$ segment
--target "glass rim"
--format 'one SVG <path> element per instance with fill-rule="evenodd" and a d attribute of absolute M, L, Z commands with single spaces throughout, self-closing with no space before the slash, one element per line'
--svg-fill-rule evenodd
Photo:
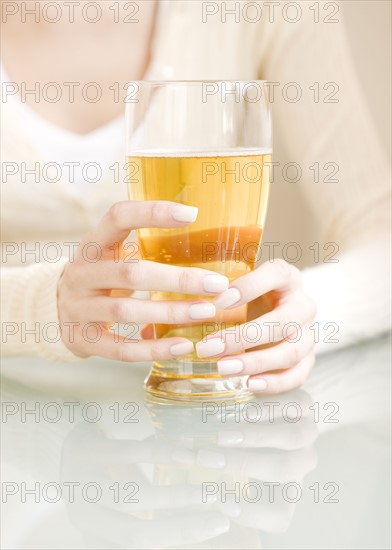
<path fill-rule="evenodd" d="M 129 81 L 128 85 L 136 84 L 139 85 L 175 85 L 202 84 L 206 83 L 211 84 L 215 83 L 216 84 L 230 83 L 237 84 L 249 84 L 253 83 L 262 84 L 270 82 L 264 79 L 264 80 L 255 79 L 251 80 L 245 80 L 221 79 L 217 80 L 209 79 L 203 79 L 199 80 L 191 79 L 189 80 L 137 80 Z"/>

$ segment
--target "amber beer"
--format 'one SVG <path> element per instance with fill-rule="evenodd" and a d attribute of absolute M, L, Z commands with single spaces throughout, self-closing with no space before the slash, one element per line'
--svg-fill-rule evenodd
<path fill-rule="evenodd" d="M 128 158 L 129 197 L 134 200 L 168 200 L 199 207 L 197 222 L 179 229 L 146 228 L 138 230 L 138 241 L 143 259 L 174 265 L 209 269 L 226 276 L 232 281 L 254 269 L 258 257 L 268 200 L 270 179 L 269 170 L 271 159 L 270 151 L 259 151 L 218 153 L 214 156 L 204 154 L 188 156 L 142 154 Z M 224 322 L 226 326 L 245 321 L 246 315 L 246 306 L 225 312 L 219 312 L 216 319 L 182 325 L 155 325 L 156 337 L 182 336 L 196 343 L 214 329 L 218 330 Z M 207 298 L 154 291 L 150 294 L 153 300 L 205 299 Z M 191 361 L 204 361 L 193 355 Z"/>

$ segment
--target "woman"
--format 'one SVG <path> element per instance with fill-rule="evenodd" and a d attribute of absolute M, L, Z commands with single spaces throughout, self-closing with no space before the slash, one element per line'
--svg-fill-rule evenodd
<path fill-rule="evenodd" d="M 194 344 L 182 338 L 147 339 L 132 343 L 116 342 L 105 321 L 149 323 L 191 320 L 193 303 L 159 304 L 111 294 L 113 289 L 132 291 L 153 289 L 215 297 L 219 309 L 249 302 L 253 323 L 277 323 L 273 336 L 264 330 L 260 342 L 235 342 L 221 333 L 208 353 L 217 357 L 221 375 L 249 374 L 249 388 L 256 392 L 277 393 L 302 385 L 313 365 L 315 350 L 327 351 L 389 329 L 387 302 L 390 281 L 383 262 L 388 244 L 388 169 L 350 61 L 338 2 L 332 15 L 328 4 L 318 3 L 319 13 L 305 5 L 274 6 L 268 3 L 162 2 L 97 2 L 82 6 L 60 3 L 60 12 L 41 11 L 35 2 L 3 3 L 3 79 L 7 85 L 3 90 L 3 160 L 6 172 L 3 181 L 3 350 L 9 354 L 42 355 L 53 359 L 76 360 L 93 354 L 126 361 L 174 358 L 190 352 Z M 230 284 L 208 271 L 140 262 L 132 265 L 114 261 L 113 244 L 124 241 L 131 230 L 141 227 L 181 227 L 195 220 L 195 209 L 173 204 L 137 203 L 125 200 L 125 185 L 114 178 L 114 165 L 122 156 L 123 83 L 132 80 L 204 79 L 253 80 L 259 78 L 271 81 L 275 134 L 280 136 L 291 160 L 308 170 L 298 185 L 298 192 L 313 210 L 311 242 L 334 243 L 336 255 L 329 264 L 315 253 L 314 262 L 302 272 L 282 258 L 271 261 Z M 82 253 L 84 243 L 97 243 L 105 253 L 99 262 L 90 262 Z M 98 322 L 106 329 L 98 342 L 90 342 L 82 330 L 89 322 Z M 283 329 L 289 322 L 301 325 L 301 336 L 295 343 L 283 339 Z M 97 160 L 104 169 L 98 184 L 80 169 Z M 331 162 L 340 179 L 315 177 L 316 162 L 322 168 Z M 59 262 L 50 257 L 49 243 L 61 243 L 64 256 Z M 63 168 L 59 178 L 47 176 L 50 161 Z M 61 339 L 49 335 L 58 322 L 61 328 Z M 281 218 L 280 225 L 286 227 L 286 242 L 291 242 L 290 229 Z M 38 176 L 27 172 L 38 169 Z"/>

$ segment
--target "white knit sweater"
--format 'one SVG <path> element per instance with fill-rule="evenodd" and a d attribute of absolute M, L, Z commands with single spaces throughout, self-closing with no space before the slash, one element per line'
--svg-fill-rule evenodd
<path fill-rule="evenodd" d="M 276 10 L 275 21 L 271 23 L 265 10 L 258 23 L 250 22 L 251 12 L 237 20 L 229 14 L 224 22 L 221 13 L 202 18 L 203 2 L 174 1 L 168 5 L 156 31 L 152 61 L 148 74 L 148 79 L 219 79 L 248 80 L 263 78 L 275 83 L 273 107 L 275 141 L 274 160 L 282 165 L 293 161 L 302 167 L 302 179 L 297 183 L 285 181 L 279 168 L 274 179 L 266 240 L 274 241 L 274 226 L 284 238 L 276 250 L 281 251 L 284 244 L 294 241 L 301 214 L 273 198 L 296 195 L 308 210 L 308 241 L 298 243 L 307 253 L 307 259 L 302 261 L 305 288 L 318 302 L 320 335 L 317 351 L 328 351 L 389 329 L 390 275 L 387 259 L 389 252 L 390 197 L 388 167 L 353 68 L 341 13 L 338 23 L 314 23 L 314 14 L 303 4 L 302 17 L 296 23 L 286 21 L 280 8 Z M 62 360 L 75 359 L 56 336 L 54 327 L 57 322 L 56 287 L 70 248 L 66 243 L 76 242 L 93 226 L 112 203 L 126 198 L 126 184 L 114 181 L 112 171 L 87 194 L 72 193 L 71 184 L 64 176 L 58 183 L 21 176 L 21 162 L 29 169 L 37 162 L 44 163 L 18 109 L 8 100 L 3 105 L 2 162 L 15 163 L 17 173 L 2 176 L 2 352 L 9 355 L 39 355 Z M 59 251 L 47 243 L 60 243 L 62 260 L 51 262 Z M 336 327 L 338 343 L 323 342 Z M 38 259 L 22 253 L 32 248 L 38 251 Z M 338 166 L 338 173 L 330 177 L 339 181 L 322 181 Z M 337 263 L 325 263 L 328 252 L 338 259 Z M 315 183 L 316 162 L 320 168 L 320 181 Z M 314 242 L 319 242 L 319 259 L 315 254 L 316 246 L 310 249 Z M 122 167 L 123 152 L 119 146 L 118 161 Z M 292 101 L 300 90 L 301 99 Z"/>

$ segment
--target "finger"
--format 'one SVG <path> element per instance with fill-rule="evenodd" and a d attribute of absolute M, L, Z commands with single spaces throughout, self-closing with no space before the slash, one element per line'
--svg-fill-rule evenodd
<path fill-rule="evenodd" d="M 139 482 L 132 476 L 132 482 L 139 487 L 143 498 L 130 502 L 122 501 L 120 507 L 118 502 L 113 502 L 113 496 L 105 490 L 99 503 L 109 508 L 127 511 L 131 514 L 135 514 L 139 512 L 157 510 L 182 510 L 187 507 L 194 507 L 203 508 L 206 504 L 210 504 L 216 501 L 216 495 L 210 494 L 205 495 L 201 484 L 186 485 L 186 484 L 165 485 L 161 486 L 151 485 L 144 481 Z M 100 480 L 102 485 L 105 481 L 108 487 L 113 480 L 101 475 Z M 120 481 L 128 482 L 131 471 L 128 470 L 128 477 L 125 471 L 124 478 Z M 77 479 L 88 484 L 88 477 L 82 480 Z M 119 480 L 117 474 L 115 480 Z"/>
<path fill-rule="evenodd" d="M 151 437 L 144 440 L 134 440 L 106 439 L 99 431 L 91 430 L 91 426 L 80 424 L 69 435 L 65 449 L 70 453 L 68 462 L 73 461 L 77 470 L 80 470 L 80 463 L 89 464 L 93 460 L 95 465 L 103 466 L 114 465 L 117 472 L 120 466 L 128 467 L 139 463 L 148 463 L 158 465 L 171 465 L 188 467 L 194 464 L 196 459 L 194 451 L 159 441 Z"/>
<path fill-rule="evenodd" d="M 253 376 L 248 379 L 248 386 L 251 391 L 255 393 L 277 394 L 291 390 L 302 386 L 309 374 L 315 362 L 315 357 L 313 353 L 310 353 L 295 366 L 290 369 L 277 372 L 265 373 L 262 376 L 260 375 Z"/>
<path fill-rule="evenodd" d="M 95 242 L 103 248 L 110 248 L 112 245 L 125 240 L 129 234 L 131 230 L 141 228 L 178 228 L 183 227 L 195 221 L 197 217 L 198 209 L 195 207 L 167 201 L 122 201 L 114 204 L 102 218 L 97 228 L 90 233 L 88 237 L 89 242 Z"/>
<path fill-rule="evenodd" d="M 192 342 L 184 338 L 164 338 L 157 340 L 142 340 L 138 341 L 134 339 L 136 333 L 137 325 L 135 324 L 128 336 L 120 336 L 116 333 L 109 332 L 102 327 L 100 331 L 94 327 L 95 333 L 94 339 L 90 335 L 88 341 L 85 335 L 78 333 L 75 337 L 75 341 L 77 348 L 82 356 L 100 356 L 106 358 L 127 362 L 150 361 L 171 359 L 194 352 L 194 346 Z"/>
<path fill-rule="evenodd" d="M 143 502 L 138 506 L 134 507 L 135 509 L 152 511 L 152 509 L 156 510 L 160 509 L 167 510 L 183 509 L 188 506 L 202 507 L 207 503 L 212 503 L 216 501 L 216 495 L 205 495 L 201 484 L 185 485 L 187 484 L 176 484 L 167 486 L 144 485 L 143 489 Z"/>
<path fill-rule="evenodd" d="M 315 467 L 317 460 L 315 449 L 312 446 L 291 451 L 271 450 L 270 452 L 244 449 L 224 449 L 224 452 L 211 451 L 208 449 L 199 450 L 197 456 L 197 465 L 206 468 L 213 470 L 219 470 L 220 475 L 231 474 L 235 476 L 242 472 L 246 472 L 247 478 L 252 478 L 262 480 L 273 480 L 282 483 L 290 481 L 301 481 L 309 471 Z"/>
<path fill-rule="evenodd" d="M 274 370 L 291 368 L 296 365 L 307 355 L 308 355 L 315 345 L 313 333 L 308 326 L 301 329 L 301 335 L 297 341 L 290 341 L 284 340 L 275 346 L 256 351 L 241 354 L 233 356 L 225 356 L 217 362 L 218 369 L 220 376 L 247 375 L 252 375 Z"/>
<path fill-rule="evenodd" d="M 288 502 L 283 498 L 282 493 L 285 487 L 274 485 L 272 490 L 270 486 L 261 484 L 260 488 L 261 498 L 258 502 L 247 501 L 243 498 L 240 502 L 239 506 L 241 511 L 239 517 L 234 519 L 235 523 L 250 528 L 255 529 L 269 533 L 276 533 L 278 534 L 286 532 L 290 525 L 295 511 L 296 506 L 294 502 Z M 268 495 L 264 497 L 264 492 Z M 300 484 L 296 485 L 300 488 Z"/>
<path fill-rule="evenodd" d="M 191 323 L 200 320 L 213 318 L 216 314 L 215 306 L 209 302 L 195 301 L 157 301 L 121 298 L 117 298 L 105 296 L 101 296 L 85 301 L 86 307 L 81 304 L 81 321 L 90 321 L 98 319 L 105 322 L 126 323 L 134 322 L 137 323 L 145 323 L 149 322 L 165 324 L 182 324 Z"/>
<path fill-rule="evenodd" d="M 296 340 L 302 333 L 301 327 L 305 326 L 313 320 L 315 313 L 314 302 L 301 292 L 297 292 L 272 311 L 252 321 L 210 334 L 196 345 L 197 354 L 201 358 L 238 353 L 262 345 L 283 340 Z"/>
<path fill-rule="evenodd" d="M 313 418 L 314 416 L 312 409 L 314 404 L 310 395 L 302 389 L 297 389 L 281 395 L 279 399 L 272 402 L 268 396 L 259 396 L 241 406 L 238 402 L 234 408 L 227 408 L 225 403 L 208 403 L 203 409 L 202 413 L 203 422 L 207 423 L 218 432 L 223 422 L 229 431 L 235 431 L 247 426 L 254 431 L 260 430 L 260 425 L 270 424 L 291 418 L 290 414 L 293 412 L 290 407 L 294 402 L 298 411 L 296 416 L 302 419 L 306 417 Z M 174 419 L 176 414 L 181 411 L 173 411 L 171 406 L 170 411 Z M 197 430 L 198 426 L 196 421 L 195 430 Z M 195 416 L 195 420 L 199 419 Z"/>
<path fill-rule="evenodd" d="M 86 279 L 85 264 L 78 267 L 75 263 L 74 268 L 81 270 L 73 276 L 85 286 L 99 290 L 125 289 L 172 292 L 182 294 L 205 295 L 214 295 L 227 288 L 229 284 L 228 278 L 213 271 L 205 270 L 201 268 L 188 268 L 163 264 L 156 262 L 144 260 L 139 260 L 132 262 L 115 262 L 107 260 L 96 263 Z"/>
<path fill-rule="evenodd" d="M 103 537 L 99 547 L 108 548 L 114 547 L 139 549 L 168 548 L 190 544 L 198 544 L 226 532 L 230 529 L 230 521 L 221 514 L 192 511 L 176 512 L 166 517 L 140 518 L 124 512 L 110 509 L 98 504 L 91 510 L 85 501 L 74 501 L 67 509 L 72 521 L 83 534 L 92 533 L 96 537 Z"/>
<path fill-rule="evenodd" d="M 216 298 L 214 303 L 218 309 L 224 309 L 232 307 L 237 307 L 253 300 L 273 290 L 281 292 L 283 296 L 296 290 L 301 287 L 301 276 L 300 272 L 297 268 L 281 259 L 265 263 L 253 271 L 237 279 L 231 284 L 229 289 Z"/>
<path fill-rule="evenodd" d="M 222 447 L 253 448 L 266 448 L 286 450 L 290 451 L 307 447 L 312 445 L 317 438 L 318 434 L 317 426 L 311 418 L 300 418 L 299 422 L 292 423 L 285 420 L 281 419 L 272 423 L 263 423 L 262 426 L 256 426 L 252 424 L 248 426 L 242 426 L 241 430 L 222 430 L 218 433 L 217 444 Z"/>

